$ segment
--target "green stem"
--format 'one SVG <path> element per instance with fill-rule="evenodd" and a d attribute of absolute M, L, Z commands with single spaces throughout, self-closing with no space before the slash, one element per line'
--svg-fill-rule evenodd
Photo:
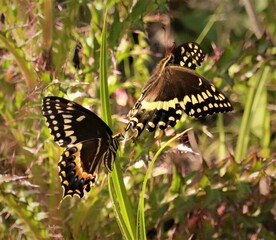
<path fill-rule="evenodd" d="M 225 1 L 221 1 L 219 6 L 218 7 L 215 12 L 209 20 L 207 24 L 205 26 L 201 33 L 197 39 L 196 42 L 200 44 L 206 36 L 212 27 L 219 17 L 220 13 L 221 13 L 225 6 L 225 4 L 227 0 L 223 0 Z"/>
<path fill-rule="evenodd" d="M 146 231 L 144 209 L 144 202 L 146 191 L 146 187 L 155 162 L 157 158 L 166 147 L 175 140 L 187 132 L 191 130 L 191 128 L 189 128 L 172 138 L 163 145 L 157 152 L 150 163 L 145 176 L 144 179 L 141 193 L 138 206 L 137 217 L 136 240 L 146 240 Z"/>
<path fill-rule="evenodd" d="M 114 209 L 117 221 L 123 236 L 128 239 L 134 239 L 134 224 L 135 224 L 131 206 L 125 187 L 121 170 L 118 162 L 114 162 L 114 168 L 111 175 L 109 173 L 108 179 L 108 183 L 110 196 L 113 202 Z M 102 107 L 102 116 L 105 122 L 111 127 L 112 124 L 109 101 L 108 85 L 107 76 L 107 51 L 106 30 L 106 26 L 107 10 L 105 15 L 101 41 L 100 64 L 100 80 L 101 84 L 100 89 L 100 95 Z"/>
<path fill-rule="evenodd" d="M 240 128 L 239 135 L 236 148 L 235 151 L 235 158 L 237 162 L 241 162 L 242 158 L 244 157 L 247 150 L 247 148 L 249 140 L 249 136 L 252 114 L 254 113 L 254 109 L 256 108 L 260 95 L 263 90 L 267 76 L 268 73 L 270 68 L 267 66 L 262 68 L 262 72 L 260 74 L 256 74 L 252 77 L 250 81 L 251 85 L 248 92 L 247 99 L 243 116 Z"/>

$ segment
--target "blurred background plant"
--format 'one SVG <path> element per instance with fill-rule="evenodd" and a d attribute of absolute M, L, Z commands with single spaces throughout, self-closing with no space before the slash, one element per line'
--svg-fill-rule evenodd
<path fill-rule="evenodd" d="M 10 1 L 0 0 L 0 132 L 1 136 L 0 149 L 0 239 L 118 239 L 125 238 L 142 239 L 276 239 L 276 168 L 275 164 L 276 142 L 276 92 L 275 1 L 167 1 L 163 0 L 113 1 Z M 175 41 L 178 45 L 188 41 L 198 41 L 208 56 L 203 65 L 197 71 L 215 84 L 229 96 L 235 108 L 234 112 L 195 120 L 184 116 L 177 126 L 156 138 L 150 133 L 145 132 L 134 144 L 131 139 L 122 144 L 116 163 L 121 169 L 123 181 L 127 199 L 122 200 L 130 203 L 127 213 L 130 226 L 125 227 L 127 235 L 123 230 L 126 218 L 115 213 L 109 191 L 104 170 L 100 174 L 99 184 L 88 193 L 85 199 L 67 198 L 60 205 L 61 191 L 57 165 L 62 150 L 53 141 L 42 117 L 40 104 L 43 97 L 49 95 L 62 96 L 88 107 L 101 116 L 102 112 L 100 97 L 100 59 L 104 19 L 106 23 L 106 59 L 110 108 L 113 121 L 113 132 L 123 131 L 126 124 L 126 115 L 138 97 L 153 68 Z M 154 163 L 145 193 L 141 194 L 146 172 L 155 154 L 166 143 L 170 145 L 158 157 Z M 169 144 L 169 139 L 189 127 L 193 129 Z M 145 226 L 137 223 L 144 219 L 136 216 L 137 209 L 145 215 Z M 145 205 L 138 204 L 140 198 L 145 196 Z"/>

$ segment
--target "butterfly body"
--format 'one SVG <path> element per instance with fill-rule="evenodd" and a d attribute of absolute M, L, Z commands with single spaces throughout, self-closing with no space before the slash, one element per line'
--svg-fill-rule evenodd
<path fill-rule="evenodd" d="M 76 195 L 80 197 L 84 197 L 84 190 L 88 192 L 95 183 L 97 178 L 97 172 L 102 162 L 109 172 L 112 171 L 114 160 L 115 162 L 116 152 L 119 146 L 120 134 L 113 135 L 111 130 L 97 115 L 87 109 L 76 103 L 59 97 L 47 97 L 43 99 L 42 110 L 55 141 L 61 146 L 66 148 L 62 155 L 58 164 L 59 168 L 59 174 L 62 186 L 64 190 L 63 197 Z"/>
<path fill-rule="evenodd" d="M 176 48 L 158 64 L 149 80 L 143 89 L 141 95 L 133 108 L 128 114 L 129 122 L 126 129 L 133 128 L 138 131 L 137 138 L 145 128 L 152 132 L 158 127 L 163 130 L 170 126 L 175 126 L 176 122 L 181 118 L 183 111 L 189 116 L 194 117 L 199 117 L 214 113 L 231 111 L 233 108 L 231 103 L 223 93 L 209 81 L 194 71 L 197 65 L 200 65 L 203 60 L 204 56 L 199 46 L 194 43 L 187 43 Z"/>

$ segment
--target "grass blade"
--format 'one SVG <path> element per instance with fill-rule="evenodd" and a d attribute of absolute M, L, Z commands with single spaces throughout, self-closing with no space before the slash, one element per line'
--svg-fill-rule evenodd
<path fill-rule="evenodd" d="M 136 238 L 136 239 L 141 240 L 146 240 L 146 234 L 145 217 L 144 213 L 145 211 L 144 206 L 144 202 L 146 191 L 147 181 L 148 183 L 149 178 L 155 162 L 157 158 L 166 147 L 172 142 L 187 132 L 191 130 L 191 128 L 189 128 L 179 134 L 178 134 L 165 143 L 157 152 L 150 163 L 148 168 L 144 179 L 141 193 L 138 205 L 137 218 Z"/>
<path fill-rule="evenodd" d="M 240 162 L 245 155 L 247 148 L 249 140 L 250 128 L 251 124 L 252 116 L 255 110 L 254 110 L 257 105 L 257 101 L 258 102 L 262 91 L 263 91 L 264 87 L 270 68 L 267 66 L 262 68 L 262 72 L 253 76 L 250 81 L 251 85 L 248 92 L 247 101 L 245 105 L 245 108 L 244 113 L 242 119 L 241 126 L 239 131 L 239 135 L 235 151 L 235 158 L 237 162 Z"/>
<path fill-rule="evenodd" d="M 117 162 L 114 163 L 114 168 L 112 172 L 112 178 L 109 174 L 108 179 L 108 183 L 110 196 L 113 202 L 114 209 L 116 216 L 117 221 L 122 233 L 125 238 L 130 239 L 134 239 L 134 219 L 132 213 L 131 207 L 126 191 L 123 181 L 123 177 L 119 166 Z M 100 60 L 100 81 L 101 83 L 100 88 L 100 92 L 102 108 L 102 116 L 104 120 L 110 127 L 112 125 L 110 109 L 109 102 L 108 85 L 107 78 L 107 53 L 106 30 L 106 21 L 107 13 L 106 11 L 102 33 L 101 45 Z"/>
<path fill-rule="evenodd" d="M 1 32 L 0 35 L 0 40 L 4 45 L 4 46 L 14 57 L 21 71 L 24 76 L 25 81 L 27 86 L 29 90 L 31 90 L 35 87 L 36 83 L 36 75 L 34 71 L 32 69 L 31 65 L 27 62 L 23 56 L 24 56 L 24 53 L 19 51 L 19 49 L 17 49 L 11 39 L 7 39 Z"/>

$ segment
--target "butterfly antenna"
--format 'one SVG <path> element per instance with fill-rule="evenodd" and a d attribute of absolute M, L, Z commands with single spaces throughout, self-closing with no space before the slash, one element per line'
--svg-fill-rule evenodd
<path fill-rule="evenodd" d="M 58 205 L 57 210 L 59 210 L 60 209 L 64 199 L 66 198 L 63 197 L 60 201 Z"/>
<path fill-rule="evenodd" d="M 176 47 L 176 42 L 174 41 L 172 45 L 172 46 L 167 48 L 167 55 L 171 54 L 174 50 Z"/>

